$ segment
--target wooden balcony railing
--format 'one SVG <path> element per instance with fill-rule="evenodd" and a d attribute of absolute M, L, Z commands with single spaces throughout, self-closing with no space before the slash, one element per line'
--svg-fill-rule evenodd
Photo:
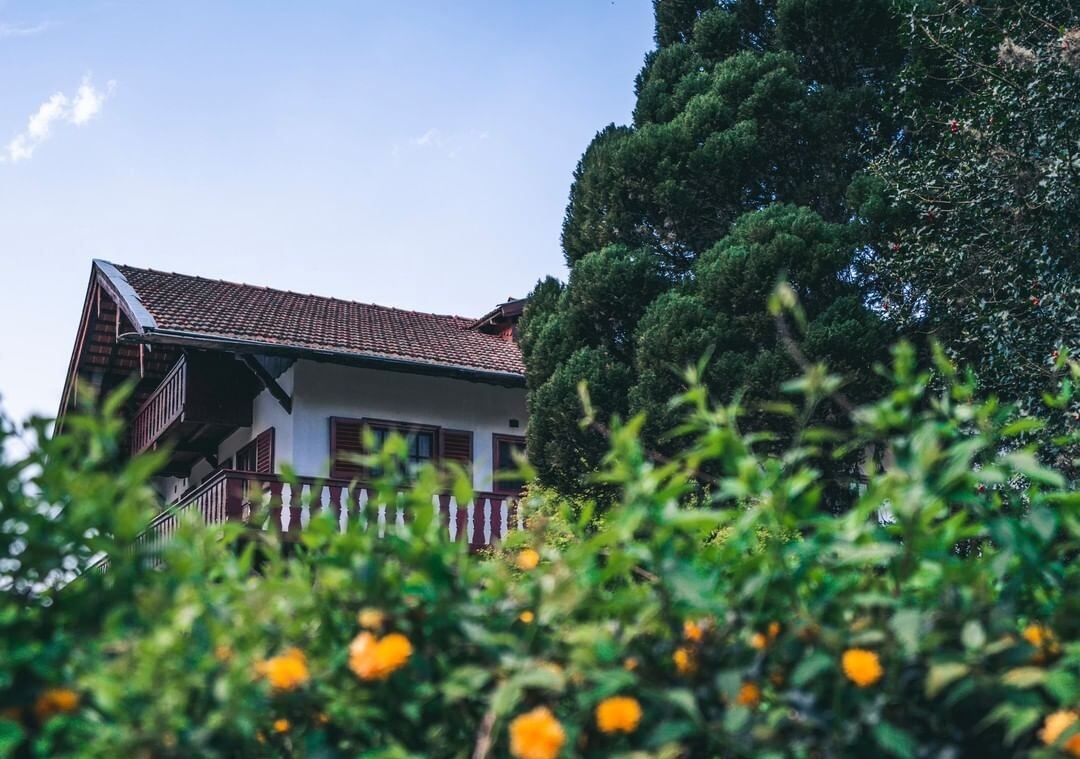
<path fill-rule="evenodd" d="M 220 470 L 157 516 L 136 543 L 141 550 L 155 555 L 171 537 L 186 514 L 196 513 L 206 525 L 238 520 L 258 529 L 279 531 L 292 540 L 320 513 L 328 511 L 342 532 L 357 523 L 368 529 L 375 528 L 381 537 L 392 525 L 403 526 L 409 518 L 407 508 L 400 503 L 379 503 L 377 492 L 369 486 L 343 480 L 302 477 L 294 484 L 283 482 L 279 476 L 227 470 Z M 524 528 L 517 497 L 477 491 L 469 503 L 459 504 L 454 496 L 443 494 L 433 495 L 433 505 L 450 541 L 465 541 L 472 551 L 496 543 L 512 530 Z M 398 501 L 404 502 L 404 493 L 398 493 Z"/>
<path fill-rule="evenodd" d="M 131 427 L 131 442 L 132 452 L 136 454 L 145 451 L 155 443 L 167 429 L 180 419 L 184 412 L 187 390 L 187 360 L 182 356 L 154 391 L 138 409 L 133 419 Z"/>

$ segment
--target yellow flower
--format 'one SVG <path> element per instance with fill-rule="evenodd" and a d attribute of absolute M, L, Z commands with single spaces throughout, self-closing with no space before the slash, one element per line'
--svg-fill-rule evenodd
<path fill-rule="evenodd" d="M 380 630 L 384 624 L 386 615 L 382 610 L 369 607 L 361 610 L 358 614 L 357 620 L 360 627 L 365 629 L 374 630 Z"/>
<path fill-rule="evenodd" d="M 755 684 L 751 682 L 744 682 L 741 686 L 736 700 L 739 705 L 751 708 L 755 707 L 760 703 L 761 695 L 759 687 Z"/>
<path fill-rule="evenodd" d="M 767 644 L 767 640 L 765 635 L 759 632 L 752 633 L 750 640 L 750 646 L 757 650 L 762 650 L 766 648 Z"/>
<path fill-rule="evenodd" d="M 329 724 L 330 720 L 329 716 L 324 712 L 320 712 L 315 715 L 314 720 L 316 724 L 320 725 L 324 725 Z"/>
<path fill-rule="evenodd" d="M 228 644 L 220 644 L 214 648 L 214 656 L 216 660 L 223 663 L 231 660 L 233 656 L 233 649 Z"/>
<path fill-rule="evenodd" d="M 522 622 L 526 624 L 531 624 L 535 619 L 535 614 L 530 610 L 525 610 L 519 615 L 518 619 Z"/>
<path fill-rule="evenodd" d="M 283 733 L 288 732 L 291 726 L 290 721 L 284 718 L 278 718 L 273 724 L 273 728 L 275 732 L 279 733 Z"/>
<path fill-rule="evenodd" d="M 846 650 L 842 656 L 842 667 L 846 676 L 860 688 L 864 688 L 877 682 L 881 679 L 883 672 L 879 657 L 875 652 L 863 649 L 854 648 Z"/>
<path fill-rule="evenodd" d="M 511 754 L 518 759 L 556 759 L 565 741 L 565 730 L 547 707 L 538 707 L 531 711 L 515 718 L 509 725 Z"/>
<path fill-rule="evenodd" d="M 65 688 L 58 688 L 45 690 L 34 704 L 34 712 L 39 721 L 44 721 L 56 714 L 72 712 L 78 708 L 80 701 L 80 697 L 75 691 Z"/>
<path fill-rule="evenodd" d="M 536 568 L 540 560 L 540 556 L 538 552 L 530 547 L 521 551 L 516 558 L 516 564 L 518 568 L 524 571 L 528 571 Z"/>
<path fill-rule="evenodd" d="M 1040 738 L 1045 745 L 1054 745 L 1064 733 L 1077 723 L 1080 718 L 1075 711 L 1061 710 L 1047 716 L 1039 733 Z M 1080 757 L 1080 731 L 1066 739 L 1060 748 L 1073 756 Z"/>
<path fill-rule="evenodd" d="M 688 641 L 695 642 L 700 642 L 704 634 L 705 624 L 692 620 L 685 620 L 683 624 L 683 635 Z"/>
<path fill-rule="evenodd" d="M 773 621 L 769 623 L 767 630 L 769 641 L 774 641 L 778 636 L 781 630 L 781 626 L 779 622 Z"/>
<path fill-rule="evenodd" d="M 362 632 L 351 642 L 349 649 L 349 667 L 361 680 L 382 680 L 403 666 L 411 656 L 413 649 L 411 644 L 405 636 L 398 633 L 393 633 L 381 639 L 377 638 L 369 632 Z"/>
<path fill-rule="evenodd" d="M 678 672 L 684 675 L 692 674 L 696 669 L 696 663 L 691 652 L 686 647 L 680 647 L 674 651 L 672 658 Z"/>
<path fill-rule="evenodd" d="M 608 734 L 617 732 L 632 733 L 637 729 L 642 715 L 642 710 L 638 701 L 631 697 L 612 697 L 603 700 L 596 708 L 595 713 L 597 725 L 600 731 Z"/>
<path fill-rule="evenodd" d="M 1027 626 L 1022 633 L 1023 638 L 1033 647 L 1037 650 L 1032 659 L 1035 663 L 1040 663 L 1056 656 L 1061 650 L 1053 631 L 1049 627 L 1034 623 Z"/>
<path fill-rule="evenodd" d="M 311 679 L 305 656 L 298 648 L 289 648 L 281 654 L 258 664 L 255 668 L 259 674 L 265 677 L 273 689 L 279 691 L 292 691 L 304 685 Z"/>
<path fill-rule="evenodd" d="M 629 657 L 624 660 L 623 665 L 625 670 L 629 671 L 633 671 L 637 669 L 639 665 L 639 660 L 635 657 Z"/>

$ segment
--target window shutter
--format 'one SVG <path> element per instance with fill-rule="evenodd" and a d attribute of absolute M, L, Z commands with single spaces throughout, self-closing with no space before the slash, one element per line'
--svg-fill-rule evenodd
<path fill-rule="evenodd" d="M 275 439 L 274 428 L 271 427 L 258 435 L 254 442 L 255 444 L 255 472 L 263 474 L 272 474 L 274 470 Z"/>
<path fill-rule="evenodd" d="M 440 437 L 440 460 L 455 462 L 471 473 L 473 456 L 473 432 L 465 430 L 442 429 Z"/>
<path fill-rule="evenodd" d="M 363 441 L 363 421 L 358 419 L 331 418 L 331 448 L 332 454 L 331 477 L 350 480 L 354 478 L 363 479 L 365 474 L 364 468 L 350 457 L 364 454 Z"/>
<path fill-rule="evenodd" d="M 236 470 L 264 474 L 272 474 L 274 470 L 274 428 L 269 428 L 238 450 L 234 457 Z"/>

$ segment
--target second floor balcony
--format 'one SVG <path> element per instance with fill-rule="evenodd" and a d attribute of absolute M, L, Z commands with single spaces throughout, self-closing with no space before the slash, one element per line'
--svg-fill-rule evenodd
<path fill-rule="evenodd" d="M 197 459 L 212 456 L 221 440 L 240 427 L 250 426 L 252 422 L 251 399 L 254 392 L 251 374 L 230 356 L 223 354 L 194 353 L 181 357 L 136 411 L 131 423 L 130 446 L 133 454 L 141 453 L 167 443 L 172 447 L 172 454 L 163 474 L 185 474 Z"/>

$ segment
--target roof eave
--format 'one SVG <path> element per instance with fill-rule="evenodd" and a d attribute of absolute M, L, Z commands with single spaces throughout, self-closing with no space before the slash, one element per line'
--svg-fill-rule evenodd
<path fill-rule="evenodd" d="M 371 353 L 355 352 L 281 344 L 153 327 L 138 333 L 121 334 L 121 341 L 157 343 L 229 352 L 239 354 L 264 354 L 416 374 L 446 377 L 509 387 L 525 387 L 525 379 L 523 373 L 478 368 L 452 364 L 414 360 L 403 357 L 394 357 Z"/>

